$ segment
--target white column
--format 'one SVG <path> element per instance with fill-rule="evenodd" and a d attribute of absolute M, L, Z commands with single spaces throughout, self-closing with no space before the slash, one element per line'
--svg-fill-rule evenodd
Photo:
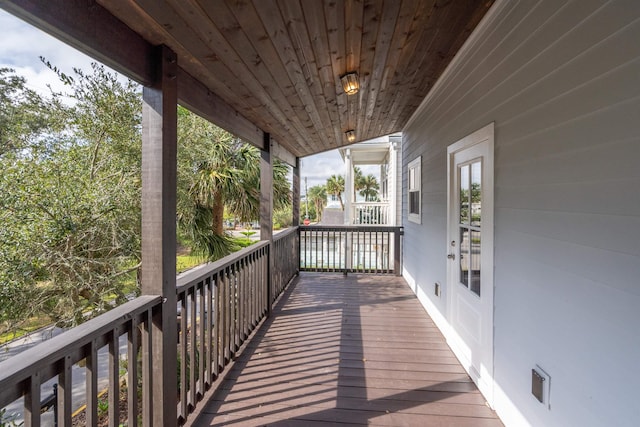
<path fill-rule="evenodd" d="M 345 200 L 344 205 L 344 225 L 352 225 L 352 199 L 354 190 L 353 175 L 353 169 L 351 157 L 351 150 L 346 148 L 345 155 L 345 187 L 344 196 Z"/>
<path fill-rule="evenodd" d="M 390 164 L 388 180 L 389 178 L 388 186 L 389 202 L 389 225 L 393 226 L 397 225 L 397 207 L 398 203 L 397 196 L 397 186 L 399 178 L 398 173 L 399 169 L 397 165 L 398 161 L 397 155 L 398 147 L 397 142 L 390 142 L 390 151 L 389 160 Z"/>

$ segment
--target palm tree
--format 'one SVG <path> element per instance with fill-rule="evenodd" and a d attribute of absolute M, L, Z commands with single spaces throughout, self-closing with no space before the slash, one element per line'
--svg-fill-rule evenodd
<path fill-rule="evenodd" d="M 360 189 L 359 194 L 365 198 L 365 201 L 373 201 L 377 200 L 378 196 L 379 184 L 376 178 L 373 174 L 370 174 L 361 178 L 360 185 Z"/>
<path fill-rule="evenodd" d="M 364 176 L 360 167 L 357 166 L 353 168 L 353 180 L 354 186 L 353 199 L 355 202 L 357 192 L 362 189 L 362 181 L 364 177 Z"/>
<path fill-rule="evenodd" d="M 178 210 L 178 219 L 181 230 L 189 239 L 195 250 L 204 254 L 211 259 L 217 259 L 235 250 L 232 240 L 224 232 L 223 224 L 225 208 L 230 213 L 242 221 L 250 221 L 259 217 L 260 186 L 260 154 L 258 148 L 244 143 L 225 131 L 180 107 L 179 112 L 179 127 Z M 292 200 L 287 178 L 288 166 L 277 160 L 274 164 L 274 210 L 288 206 Z"/>
<path fill-rule="evenodd" d="M 338 198 L 340 205 L 342 210 L 344 210 L 344 205 L 341 196 L 345 189 L 345 181 L 343 176 L 339 175 L 333 175 L 327 180 L 326 187 L 326 192 Z"/>
<path fill-rule="evenodd" d="M 321 221 L 322 213 L 323 210 L 326 205 L 327 197 L 327 193 L 325 185 L 317 185 L 310 188 L 308 192 L 308 199 L 314 206 L 316 214 L 316 221 Z"/>

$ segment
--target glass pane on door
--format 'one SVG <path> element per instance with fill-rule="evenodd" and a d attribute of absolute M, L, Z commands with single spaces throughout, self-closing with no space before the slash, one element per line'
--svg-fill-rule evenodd
<path fill-rule="evenodd" d="M 469 274 L 469 289 L 477 295 L 480 296 L 481 274 L 481 231 L 470 231 L 470 251 Z"/>
<path fill-rule="evenodd" d="M 469 287 L 469 229 L 465 227 L 460 227 L 460 245 L 459 268 L 460 272 L 459 279 L 460 283 L 464 285 L 465 287 Z"/>
<path fill-rule="evenodd" d="M 470 187 L 471 197 L 471 208 L 470 206 L 471 214 L 471 225 L 476 226 L 481 226 L 481 208 L 482 202 L 481 198 L 482 192 L 481 162 L 479 161 L 471 164 L 471 183 Z"/>
<path fill-rule="evenodd" d="M 469 165 L 466 165 L 459 168 L 459 220 L 460 224 L 469 224 Z"/>

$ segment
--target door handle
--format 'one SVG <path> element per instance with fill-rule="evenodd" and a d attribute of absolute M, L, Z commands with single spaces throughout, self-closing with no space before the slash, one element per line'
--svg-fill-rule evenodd
<path fill-rule="evenodd" d="M 453 260 L 455 260 L 455 254 L 453 253 L 451 253 L 447 255 L 447 258 Z"/>

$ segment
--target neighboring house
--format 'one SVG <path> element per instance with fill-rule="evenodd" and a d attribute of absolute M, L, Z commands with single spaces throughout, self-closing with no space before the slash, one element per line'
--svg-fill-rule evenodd
<path fill-rule="evenodd" d="M 399 214 L 401 208 L 401 201 L 400 194 L 402 186 L 401 158 L 400 153 L 402 136 L 399 132 L 394 134 L 366 141 L 348 146 L 339 150 L 345 165 L 344 224 L 351 225 L 401 225 L 401 218 Z M 366 165 L 380 165 L 380 201 L 368 202 L 358 199 L 358 195 L 354 188 L 354 168 Z"/>
<path fill-rule="evenodd" d="M 434 86 L 403 131 L 403 170 L 404 276 L 490 403 L 507 426 L 640 426 L 640 407 L 637 403 L 640 351 L 640 192 L 640 3 L 631 1 L 593 2 L 527 2 L 505 1 L 496 3 Z M 417 174 L 418 204 L 410 202 L 410 174 Z M 470 186 L 481 187 L 480 200 L 472 201 L 472 216 L 468 212 Z M 537 386 L 542 390 L 541 403 L 532 392 Z"/>

